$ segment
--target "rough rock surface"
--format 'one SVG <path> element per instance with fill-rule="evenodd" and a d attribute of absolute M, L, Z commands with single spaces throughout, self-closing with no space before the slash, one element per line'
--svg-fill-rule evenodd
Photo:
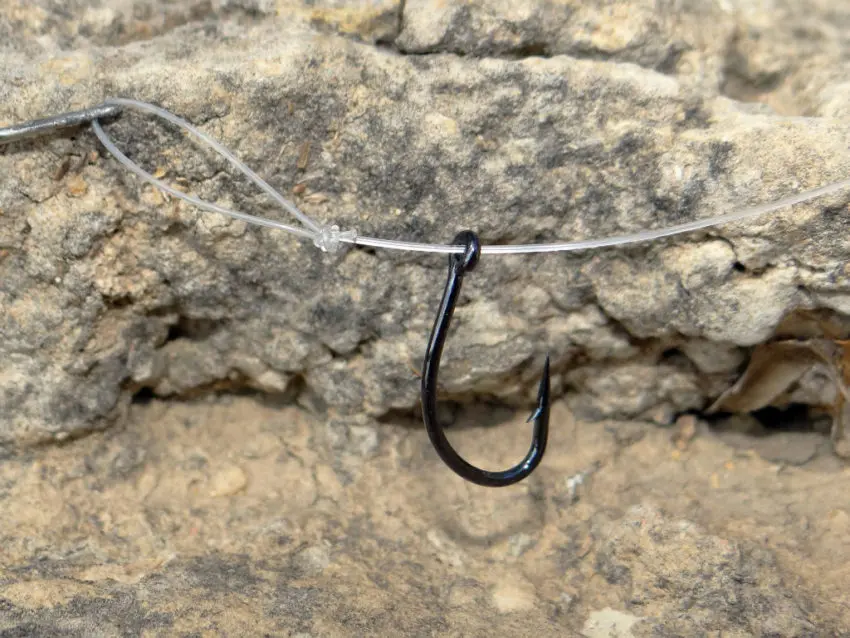
<path fill-rule="evenodd" d="M 441 378 L 453 440 L 470 460 L 494 468 L 514 462 L 527 448 L 528 426 L 504 404 L 529 402 L 545 352 L 552 353 L 556 402 L 548 457 L 529 481 L 500 491 L 470 486 L 441 465 L 415 417 L 420 361 L 444 278 L 445 258 L 354 249 L 330 256 L 288 236 L 198 212 L 138 183 L 85 131 L 0 148 L 0 636 L 272 635 L 309 636 L 671 636 L 835 636 L 850 634 L 850 474 L 807 420 L 797 431 L 770 433 L 751 417 L 732 417 L 712 428 L 680 412 L 706 408 L 734 382 L 756 346 L 775 337 L 845 339 L 850 335 L 846 193 L 748 223 L 630 248 L 576 254 L 485 259 L 467 281 Z M 90 105 L 116 94 L 159 103 L 213 134 L 311 215 L 366 234 L 443 243 L 468 226 L 489 243 L 567 240 L 656 227 L 768 200 L 849 176 L 850 10 L 830 0 L 433 1 L 251 0 L 13 0 L 0 3 L 0 125 Z M 107 126 L 121 148 L 164 179 L 203 198 L 275 217 L 282 215 L 223 164 L 160 123 L 131 114 Z M 814 374 L 786 393 L 821 406 L 828 382 Z M 54 446 L 6 446 L 54 440 Z"/>
<path fill-rule="evenodd" d="M 846 594 L 850 580 L 850 476 L 821 439 L 820 454 L 801 468 L 764 460 L 749 446 L 728 447 L 703 425 L 683 421 L 672 433 L 652 425 L 613 421 L 588 423 L 576 420 L 561 401 L 552 410 L 558 423 L 546 461 L 528 481 L 500 491 L 469 485 L 442 466 L 421 427 L 375 427 L 360 420 L 320 420 L 297 408 L 269 405 L 247 397 L 189 403 L 156 401 L 132 408 L 127 425 L 61 445 L 34 447 L 0 462 L 0 636 L 264 635 L 289 636 L 569 636 L 636 638 L 710 635 L 807 637 L 847 635 L 850 625 Z M 459 415 L 452 439 L 472 459 L 488 465 L 506 465 L 524 451 L 528 434 L 522 416 L 478 406 Z M 479 422 L 500 427 L 467 427 Z"/>
<path fill-rule="evenodd" d="M 597 237 L 685 221 L 828 183 L 850 174 L 850 135 L 845 114 L 847 13 L 826 3 L 781 3 L 769 12 L 748 2 L 414 2 L 264 2 L 56 2 L 5 2 L 0 13 L 0 124 L 95 104 L 106 96 L 128 96 L 161 104 L 209 131 L 312 216 L 365 234 L 446 243 L 462 228 L 477 229 L 487 244 Z M 314 408 L 375 417 L 416 408 L 420 360 L 444 277 L 445 257 L 351 250 L 329 257 L 297 239 L 197 211 L 144 186 L 103 151 L 90 131 L 0 149 L 0 442 L 29 442 L 74 435 L 112 423 L 141 389 L 162 397 L 247 388 L 300 399 Z M 750 348 L 783 331 L 793 335 L 802 311 L 842 316 L 850 309 L 846 267 L 848 228 L 844 193 L 744 224 L 621 250 L 486 259 L 466 283 L 442 378 L 446 397 L 492 396 L 510 404 L 529 401 L 545 354 L 552 353 L 555 392 L 571 394 L 574 408 L 592 417 L 652 415 L 665 422 L 678 412 L 704 408 L 734 379 Z M 108 126 L 117 143 L 139 162 L 195 195 L 248 210 L 280 215 L 246 182 L 162 124 L 131 114 Z"/>

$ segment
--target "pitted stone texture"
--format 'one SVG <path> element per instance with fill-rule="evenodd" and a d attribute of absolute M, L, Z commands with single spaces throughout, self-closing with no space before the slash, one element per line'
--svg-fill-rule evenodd
<path fill-rule="evenodd" d="M 666 73 L 684 71 L 689 75 L 699 74 L 719 82 L 723 73 L 724 49 L 734 37 L 737 24 L 734 3 L 697 2 L 689 0 L 634 0 L 625 2 L 561 0 L 475 0 L 468 2 L 445 2 L 441 0 L 408 0 L 405 4 L 402 27 L 397 43 L 403 51 L 414 53 L 444 51 L 476 56 L 538 56 L 567 55 L 635 64 Z"/>
<path fill-rule="evenodd" d="M 848 32 L 850 13 L 845 5 L 826 0 L 754 2 L 750 0 L 622 0 L 466 0 L 457 3 L 440 0 L 406 0 L 397 45 L 404 52 L 420 54 L 446 52 L 476 57 L 568 56 L 637 65 L 676 77 L 685 87 L 699 95 L 725 95 L 742 101 L 765 103 L 784 115 L 847 116 Z"/>
<path fill-rule="evenodd" d="M 850 133 L 841 118 L 789 118 L 692 88 L 684 78 L 621 62 L 568 57 L 501 59 L 439 55 L 409 56 L 319 31 L 306 20 L 282 20 L 283 8 L 264 19 L 190 22 L 144 42 L 28 53 L 10 44 L 0 67 L 0 124 L 94 104 L 113 94 L 159 103 L 209 132 L 321 222 L 367 235 L 444 243 L 465 227 L 477 230 L 485 243 L 529 243 L 605 236 L 687 221 L 846 178 L 850 164 Z M 13 145 L 0 150 L 0 440 L 24 442 L 66 437 L 114 422 L 133 393 L 145 388 L 162 397 L 249 388 L 349 414 L 383 415 L 392 410 L 413 411 L 418 402 L 419 366 L 445 277 L 445 256 L 354 250 L 323 254 L 307 241 L 197 211 L 142 184 L 103 151 L 90 132 Z M 734 354 L 770 338 L 785 317 L 799 309 L 848 309 L 846 195 L 837 195 L 749 222 L 635 247 L 582 253 L 488 258 L 467 278 L 440 379 L 447 399 L 487 396 L 515 404 L 532 401 L 544 355 L 551 354 L 556 392 L 579 391 L 591 413 L 618 416 L 700 409 L 717 397 L 735 366 L 705 361 L 706 343 Z M 129 113 L 107 127 L 121 148 L 142 165 L 198 196 L 250 212 L 284 217 L 221 161 L 150 118 Z"/>
<path fill-rule="evenodd" d="M 284 27 L 294 22 L 312 25 L 316 29 L 368 42 L 390 42 L 397 36 L 400 23 L 402 0 L 363 0 L 355 3 L 338 0 L 114 0 L 107 2 L 99 0 L 39 1 L 10 0 L 0 5 L 0 49 L 11 49 L 30 53 L 67 51 L 100 46 L 120 46 L 135 42 L 152 40 L 188 25 L 217 29 L 224 33 L 237 33 L 252 24 L 263 22 L 280 22 Z"/>
<path fill-rule="evenodd" d="M 579 422 L 557 401 L 552 410 L 553 430 L 545 461 L 527 481 L 498 491 L 469 484 L 442 465 L 423 428 L 335 416 L 326 423 L 292 407 L 271 406 L 245 397 L 188 402 L 155 400 L 132 409 L 127 426 L 57 446 L 41 446 L 5 456 L 0 464 L 0 633 L 10 635 L 106 636 L 224 634 L 228 635 L 373 636 L 491 635 L 495 623 L 511 636 L 692 636 L 719 632 L 732 636 L 790 636 L 843 635 L 850 622 L 845 596 L 850 578 L 850 475 L 831 464 L 783 468 L 723 443 L 699 423 L 685 440 L 672 441 L 669 431 L 633 422 Z M 488 467 L 504 467 L 520 458 L 528 443 L 529 427 L 521 414 L 480 405 L 460 412 L 451 439 L 471 460 Z M 632 633 L 611 633 L 611 621 Z"/>

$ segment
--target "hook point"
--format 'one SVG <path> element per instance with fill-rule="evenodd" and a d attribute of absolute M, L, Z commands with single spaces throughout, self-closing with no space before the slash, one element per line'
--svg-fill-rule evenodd
<path fill-rule="evenodd" d="M 548 411 L 549 407 L 550 377 L 550 355 L 547 353 L 544 364 L 541 379 L 538 388 L 538 394 L 537 398 L 538 404 L 535 410 L 527 420 L 526 423 L 529 423 L 539 418 L 545 409 Z"/>

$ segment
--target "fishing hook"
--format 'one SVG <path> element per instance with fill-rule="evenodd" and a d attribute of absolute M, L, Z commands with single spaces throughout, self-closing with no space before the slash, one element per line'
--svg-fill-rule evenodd
<path fill-rule="evenodd" d="M 480 258 L 481 246 L 478 236 L 473 231 L 463 231 L 455 237 L 453 243 L 465 245 L 464 253 L 453 253 L 449 255 L 449 272 L 439 311 L 430 336 L 423 366 L 421 396 L 423 419 L 431 441 L 442 460 L 456 473 L 468 481 L 487 487 L 504 487 L 518 482 L 529 476 L 541 462 L 547 445 L 549 425 L 550 399 L 549 357 L 547 355 L 538 391 L 537 408 L 527 422 L 535 421 L 531 446 L 525 458 L 515 466 L 503 471 L 490 471 L 477 468 L 466 461 L 454 450 L 437 418 L 437 407 L 436 390 L 441 357 L 465 273 L 474 269 Z"/>

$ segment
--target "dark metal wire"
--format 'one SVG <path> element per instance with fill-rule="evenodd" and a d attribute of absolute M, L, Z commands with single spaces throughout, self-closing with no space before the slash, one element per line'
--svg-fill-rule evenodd
<path fill-rule="evenodd" d="M 440 307 L 430 337 L 423 366 L 421 397 L 424 421 L 431 441 L 443 461 L 456 473 L 467 480 L 482 486 L 501 487 L 517 483 L 530 475 L 542 460 L 548 440 L 550 401 L 549 357 L 547 356 L 538 390 L 538 406 L 528 421 L 534 421 L 532 444 L 525 458 L 518 464 L 504 471 L 490 471 L 477 468 L 466 461 L 454 450 L 437 418 L 437 401 L 436 394 L 440 361 L 454 311 L 461 289 L 464 274 L 474 269 L 480 257 L 481 247 L 478 236 L 471 231 L 465 231 L 457 235 L 453 243 L 466 246 L 464 253 L 449 254 L 449 273 Z"/>
<path fill-rule="evenodd" d="M 30 121 L 22 124 L 0 128 L 0 145 L 6 144 L 53 133 L 59 130 L 85 125 L 99 119 L 105 119 L 119 115 L 123 109 L 120 105 L 102 104 L 91 108 L 65 113 L 51 117 Z"/>

